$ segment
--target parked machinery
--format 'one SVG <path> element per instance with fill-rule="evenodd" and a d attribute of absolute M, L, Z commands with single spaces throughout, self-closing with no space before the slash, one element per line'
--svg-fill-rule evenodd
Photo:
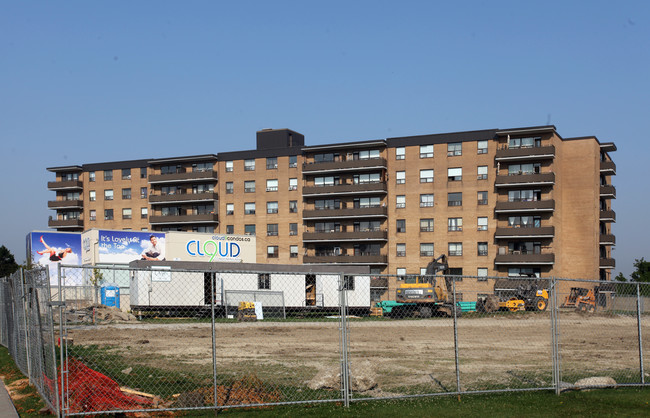
<path fill-rule="evenodd" d="M 545 311 L 548 306 L 548 290 L 539 281 L 530 279 L 529 280 L 513 279 L 500 279 L 495 282 L 494 294 L 487 296 L 484 300 L 480 300 L 477 304 L 477 310 L 485 312 L 494 312 L 500 310 L 507 310 L 512 312 L 528 310 L 535 311 Z"/>
<path fill-rule="evenodd" d="M 565 298 L 565 302 L 562 304 L 561 308 L 574 308 L 579 311 L 595 312 L 596 308 L 596 298 L 595 293 L 593 289 L 581 288 L 574 288 L 576 287 L 570 289 L 570 294 Z"/>

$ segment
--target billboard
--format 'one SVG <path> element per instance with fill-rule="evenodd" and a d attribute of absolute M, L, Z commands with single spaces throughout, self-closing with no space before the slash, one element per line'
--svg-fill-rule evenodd
<path fill-rule="evenodd" d="M 105 264 L 127 264 L 132 261 L 137 260 L 165 260 L 166 255 L 165 250 L 165 243 L 166 237 L 165 233 L 157 232 L 111 231 L 113 230 L 98 230 L 98 258 L 97 262 Z"/>
<path fill-rule="evenodd" d="M 225 235 L 217 234 L 196 233 L 182 232 L 169 232 L 167 236 L 168 261 L 188 261 L 214 263 L 220 262 L 241 263 L 256 263 L 256 241 L 254 236 Z"/>
<path fill-rule="evenodd" d="M 38 264 L 49 269 L 51 283 L 58 283 L 58 264 L 73 265 L 81 265 L 81 235 L 77 233 L 51 232 L 32 232 L 27 235 L 28 257 L 34 265 Z M 82 283 L 69 283 L 66 281 L 65 285 L 79 285 Z M 69 279 L 74 281 L 74 278 Z"/>

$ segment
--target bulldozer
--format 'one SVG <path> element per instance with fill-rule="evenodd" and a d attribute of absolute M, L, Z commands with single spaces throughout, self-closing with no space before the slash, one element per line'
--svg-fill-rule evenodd
<path fill-rule="evenodd" d="M 569 295 L 565 298 L 565 302 L 561 306 L 561 308 L 574 308 L 579 311 L 595 312 L 596 308 L 596 300 L 595 293 L 593 289 L 581 288 L 571 288 Z"/>
<path fill-rule="evenodd" d="M 454 316 L 454 311 L 456 311 L 456 315 L 460 316 L 461 310 L 454 307 L 451 291 L 451 280 L 449 277 L 437 276 L 438 272 L 444 274 L 448 269 L 447 256 L 443 254 L 428 264 L 424 275 L 410 276 L 406 277 L 403 283 L 398 285 L 396 293 L 397 311 L 403 313 L 405 312 L 417 314 L 423 318 L 429 318 L 435 315 L 441 315 Z"/>

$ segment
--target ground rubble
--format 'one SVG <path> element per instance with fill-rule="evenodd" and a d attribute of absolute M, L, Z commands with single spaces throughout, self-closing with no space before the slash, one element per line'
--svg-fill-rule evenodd
<path fill-rule="evenodd" d="M 66 310 L 65 315 L 66 322 L 73 323 L 78 323 L 95 324 L 99 323 L 103 324 L 119 322 L 136 322 L 137 318 L 133 315 L 119 308 L 98 304 L 79 309 L 74 308 Z M 55 312 L 55 321 L 58 322 L 58 312 Z"/>

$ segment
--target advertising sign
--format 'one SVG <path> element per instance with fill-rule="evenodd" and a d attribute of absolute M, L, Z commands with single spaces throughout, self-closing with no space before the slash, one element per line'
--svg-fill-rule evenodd
<path fill-rule="evenodd" d="M 127 264 L 132 261 L 137 260 L 165 260 L 165 233 L 157 232 L 112 231 L 110 230 L 98 230 L 98 262 L 109 264 Z"/>
<path fill-rule="evenodd" d="M 50 280 L 53 284 L 58 283 L 58 264 L 73 265 L 81 265 L 81 235 L 76 233 L 46 232 L 32 232 L 27 235 L 28 254 L 33 264 L 37 264 L 49 268 Z M 64 283 L 64 285 L 81 285 L 81 279 L 79 283 Z M 74 278 L 69 279 L 74 281 Z"/>
<path fill-rule="evenodd" d="M 256 244 L 254 236 L 225 235 L 217 234 L 194 233 L 178 232 L 170 232 L 167 236 L 168 261 L 184 261 L 207 262 L 212 263 L 219 262 L 242 263 L 256 263 Z"/>

